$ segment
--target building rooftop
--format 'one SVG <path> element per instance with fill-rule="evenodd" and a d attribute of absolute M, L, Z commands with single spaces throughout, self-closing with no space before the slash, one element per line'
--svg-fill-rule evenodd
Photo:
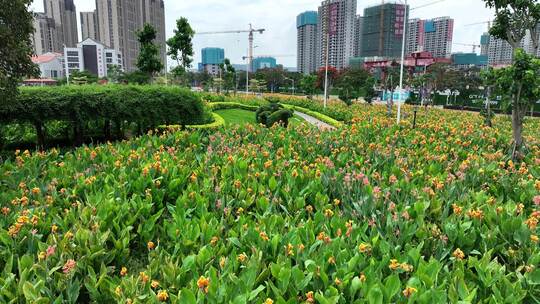
<path fill-rule="evenodd" d="M 57 58 L 63 57 L 63 55 L 59 53 L 47 53 L 37 56 L 33 56 L 31 59 L 33 63 L 38 64 L 46 63 L 51 61 Z"/>

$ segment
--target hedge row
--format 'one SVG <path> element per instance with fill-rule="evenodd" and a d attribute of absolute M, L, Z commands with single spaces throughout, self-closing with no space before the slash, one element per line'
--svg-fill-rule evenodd
<path fill-rule="evenodd" d="M 255 105 L 241 104 L 243 103 L 233 102 L 214 102 L 209 104 L 209 107 L 214 111 L 218 110 L 235 109 L 241 109 L 249 111 L 256 111 L 259 107 Z"/>
<path fill-rule="evenodd" d="M 90 122 L 98 122 L 103 124 L 103 131 L 106 138 L 110 138 L 113 131 L 120 135 L 123 125 L 137 124 L 138 134 L 162 124 L 193 125 L 205 123 L 212 120 L 203 103 L 199 97 L 188 90 L 175 87 L 153 86 L 71 86 L 28 88 L 21 89 L 17 99 L 10 103 L 0 105 L 0 123 L 31 123 L 36 127 L 38 146 L 43 147 L 46 137 L 44 125 L 51 121 L 65 121 L 71 123 L 73 127 L 73 141 L 76 146 L 83 142 L 85 127 Z"/>

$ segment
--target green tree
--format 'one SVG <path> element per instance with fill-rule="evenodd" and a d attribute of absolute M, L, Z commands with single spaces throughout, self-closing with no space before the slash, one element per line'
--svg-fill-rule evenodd
<path fill-rule="evenodd" d="M 174 60 L 177 62 L 177 66 L 173 68 L 171 72 L 175 78 L 180 80 L 181 85 L 188 85 L 186 70 L 190 67 L 193 60 L 192 58 L 194 54 L 193 49 L 192 39 L 195 33 L 188 21 L 186 17 L 182 17 L 176 21 L 176 28 L 173 36 L 166 41 L 169 49 L 167 54 Z"/>
<path fill-rule="evenodd" d="M 124 73 L 120 67 L 121 66 L 116 65 L 112 65 L 108 67 L 107 76 L 110 82 L 113 83 L 119 83 Z"/>
<path fill-rule="evenodd" d="M 273 68 L 266 68 L 258 70 L 255 77 L 260 80 L 266 82 L 268 90 L 273 93 L 279 89 L 284 83 L 285 77 L 285 72 L 282 66 L 278 66 Z"/>
<path fill-rule="evenodd" d="M 336 81 L 335 86 L 338 90 L 339 94 L 339 98 L 348 105 L 351 105 L 353 100 L 361 97 L 370 98 L 374 95 L 374 91 L 373 87 L 375 83 L 375 80 L 368 71 L 362 68 L 350 68 L 342 71 L 339 75 Z"/>
<path fill-rule="evenodd" d="M 136 65 L 140 71 L 147 74 L 151 79 L 156 74 L 162 70 L 164 66 L 159 57 L 159 48 L 154 42 L 157 36 L 157 32 L 150 24 L 146 23 L 143 28 L 143 29 L 137 32 L 137 38 L 141 46 L 140 53 L 138 57 Z"/>
<path fill-rule="evenodd" d="M 512 124 L 513 130 L 514 148 L 512 153 L 514 157 L 518 156 L 523 145 L 523 122 L 527 111 L 536 101 L 540 99 L 540 59 L 528 54 L 523 49 L 517 49 L 514 55 L 514 64 L 506 68 L 494 70 L 495 87 L 495 91 L 498 95 L 503 97 L 503 102 L 512 105 Z"/>
<path fill-rule="evenodd" d="M 225 58 L 223 63 L 219 65 L 220 73 L 220 77 L 223 81 L 222 85 L 225 91 L 229 92 L 231 90 L 235 88 L 236 75 L 236 71 L 234 67 L 232 65 L 229 59 Z"/>
<path fill-rule="evenodd" d="M 533 100 L 535 96 L 529 92 L 530 88 L 531 80 L 528 76 L 535 74 L 536 60 L 531 57 L 526 55 L 523 50 L 520 50 L 522 40 L 529 31 L 532 40 L 533 54 L 537 54 L 539 46 L 537 25 L 540 23 L 540 3 L 536 0 L 484 0 L 487 6 L 495 10 L 495 19 L 493 25 L 490 30 L 490 34 L 495 37 L 506 41 L 515 49 L 514 58 L 514 66 L 500 71 L 498 75 L 501 79 L 497 81 L 499 87 L 506 87 L 512 90 L 509 100 L 512 107 L 512 122 L 514 146 L 513 153 L 514 158 L 519 153 L 523 146 L 523 121 L 527 110 L 532 102 L 533 104 L 537 99 Z M 509 78 L 509 76 L 514 76 L 514 78 Z"/>
<path fill-rule="evenodd" d="M 300 87 L 308 97 L 310 100 L 317 91 L 317 76 L 315 75 L 304 75 L 300 81 Z"/>
<path fill-rule="evenodd" d="M 3 104 L 8 101 L 12 100 L 13 96 L 17 93 L 17 87 L 24 77 L 39 77 L 39 70 L 36 65 L 32 63 L 31 58 L 33 54 L 31 36 L 34 32 L 33 23 L 33 14 L 29 11 L 29 7 L 33 2 L 30 0 L 0 0 L 1 9 L 0 10 L 0 102 Z"/>

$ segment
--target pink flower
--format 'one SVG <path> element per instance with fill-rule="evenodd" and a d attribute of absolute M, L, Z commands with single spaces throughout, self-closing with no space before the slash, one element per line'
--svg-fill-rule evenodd
<path fill-rule="evenodd" d="M 366 177 L 364 177 L 363 180 L 363 184 L 364 186 L 368 186 L 370 183 L 368 178 Z"/>
<path fill-rule="evenodd" d="M 55 254 L 55 250 L 57 248 L 54 246 L 49 246 L 46 251 L 46 256 L 49 257 Z"/>
<path fill-rule="evenodd" d="M 540 195 L 538 195 L 534 197 L 533 200 L 533 201 L 536 206 L 540 206 Z"/>
<path fill-rule="evenodd" d="M 76 266 L 76 262 L 72 259 L 69 259 L 64 265 L 62 269 L 63 269 L 63 273 L 66 274 L 70 273 Z"/>

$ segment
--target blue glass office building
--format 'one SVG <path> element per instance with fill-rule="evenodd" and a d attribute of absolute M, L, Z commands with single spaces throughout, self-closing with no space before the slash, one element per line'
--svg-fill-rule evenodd
<path fill-rule="evenodd" d="M 277 62 L 275 58 L 271 57 L 256 57 L 258 58 L 254 58 L 252 63 L 253 71 L 256 71 L 260 69 L 269 68 L 274 68 L 277 66 Z"/>
<path fill-rule="evenodd" d="M 224 49 L 220 48 L 203 48 L 202 51 L 202 66 L 207 65 L 214 64 L 216 65 L 221 64 L 224 62 L 225 54 Z"/>

